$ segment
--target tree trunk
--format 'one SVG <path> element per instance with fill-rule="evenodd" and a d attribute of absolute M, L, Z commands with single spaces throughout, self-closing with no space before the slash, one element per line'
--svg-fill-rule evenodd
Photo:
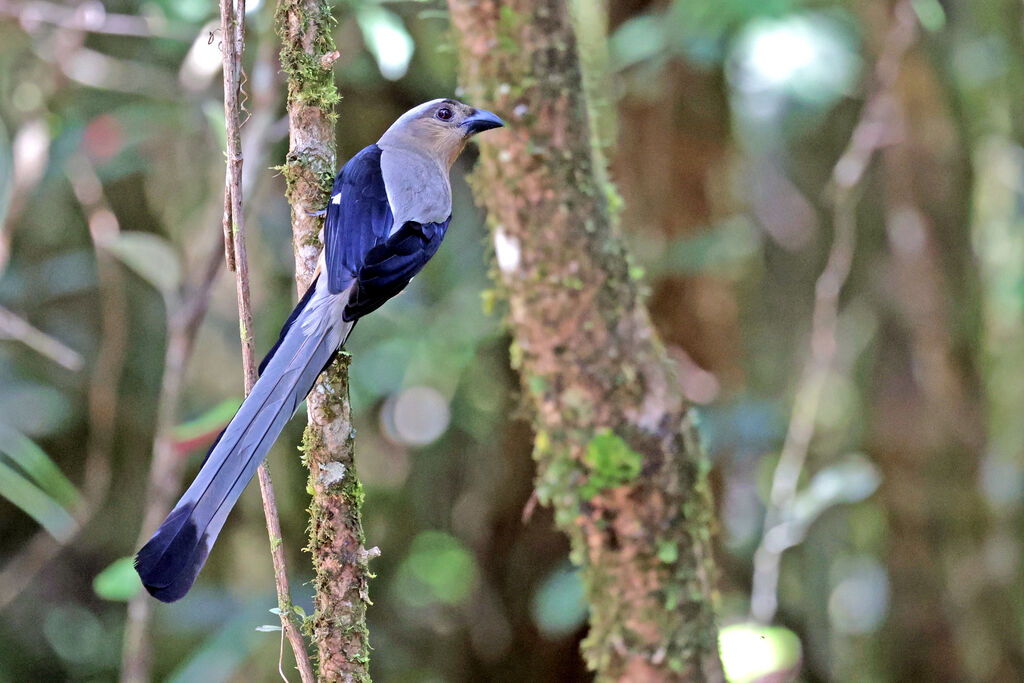
<path fill-rule="evenodd" d="M 591 630 L 582 647 L 588 664 L 602 680 L 722 680 L 713 610 L 715 572 L 711 552 L 712 508 L 705 463 L 692 417 L 680 395 L 672 369 L 642 304 L 642 287 L 617 234 L 611 203 L 615 191 L 605 181 L 600 153 L 592 143 L 572 24 L 564 3 L 554 0 L 476 1 L 449 0 L 460 43 L 462 80 L 472 104 L 493 109 L 507 118 L 507 129 L 488 138 L 472 183 L 478 199 L 488 209 L 497 259 L 497 284 L 509 304 L 509 319 L 514 337 L 512 357 L 534 416 L 538 499 L 555 508 L 556 522 L 571 538 L 573 560 L 581 566 L 591 610 Z"/>
<path fill-rule="evenodd" d="M 307 399 L 309 424 L 303 438 L 303 457 L 310 471 L 308 488 L 311 492 L 309 548 L 314 564 L 315 609 L 310 628 L 318 650 L 318 679 L 322 681 L 368 681 L 369 644 L 365 622 L 370 574 L 367 563 L 375 550 L 366 551 L 359 512 L 363 495 L 354 467 L 354 448 L 348 392 L 348 355 L 343 353 L 321 376 Z M 337 57 L 332 36 L 333 18 L 327 0 L 281 0 L 275 17 L 282 42 L 281 64 L 288 76 L 289 153 L 282 169 L 288 184 L 287 195 L 291 204 L 297 287 L 301 294 L 310 284 L 322 246 L 319 239 L 321 220 L 307 214 L 327 205 L 336 168 L 334 132 L 338 94 L 334 84 L 332 66 Z"/>

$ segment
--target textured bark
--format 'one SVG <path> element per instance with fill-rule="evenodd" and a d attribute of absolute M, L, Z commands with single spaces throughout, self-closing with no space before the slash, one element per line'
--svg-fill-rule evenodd
<path fill-rule="evenodd" d="M 722 680 L 712 606 L 715 574 L 711 553 L 711 499 L 696 430 L 642 301 L 642 287 L 617 234 L 610 203 L 615 191 L 603 181 L 600 155 L 592 144 L 572 23 L 563 2 L 555 0 L 449 1 L 460 42 L 462 80 L 469 102 L 504 114 L 508 128 L 483 141 L 480 167 L 472 180 L 477 197 L 488 210 L 498 258 L 498 286 L 508 301 L 513 340 L 512 357 L 534 416 L 538 498 L 554 507 L 557 523 L 571 538 L 573 560 L 581 565 L 591 608 L 591 630 L 582 647 L 588 664 L 602 680 Z"/>
<path fill-rule="evenodd" d="M 310 471 L 308 489 L 312 493 L 309 548 L 314 562 L 315 612 L 308 623 L 319 654 L 319 679 L 323 681 L 368 680 L 369 645 L 365 621 L 370 573 L 366 564 L 373 552 L 366 552 L 359 512 L 363 491 L 356 477 L 348 392 L 348 356 L 343 354 L 324 373 L 307 399 L 309 424 L 303 439 L 304 460 Z M 311 282 L 322 246 L 319 237 L 322 221 L 307 214 L 327 205 L 335 168 L 334 106 L 339 100 L 331 68 L 337 56 L 331 34 L 333 20 L 329 4 L 324 0 L 291 0 L 279 2 L 276 21 L 282 42 L 281 63 L 288 77 L 289 153 L 282 169 L 288 184 L 287 194 L 292 207 L 292 222 L 298 291 L 303 292 Z"/>

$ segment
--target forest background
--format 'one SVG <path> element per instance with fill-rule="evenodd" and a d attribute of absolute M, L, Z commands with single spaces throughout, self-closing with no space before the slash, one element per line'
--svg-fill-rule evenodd
<path fill-rule="evenodd" d="M 584 66 L 596 81 L 591 99 L 595 139 L 608 157 L 619 227 L 682 391 L 692 404 L 711 464 L 722 660 L 734 681 L 797 674 L 804 680 L 1018 680 L 1024 677 L 1024 568 L 1021 563 L 1024 483 L 1024 7 L 1018 0 L 801 1 L 797 0 L 575 0 L 574 21 Z M 243 395 L 234 282 L 211 267 L 223 208 L 224 128 L 218 7 L 200 0 L 59 3 L 0 1 L 0 680 L 112 680 L 121 672 L 127 601 L 135 589 L 126 559 L 138 546 L 152 453 L 163 447 L 191 473 Z M 381 681 L 588 680 L 578 644 L 587 632 L 584 588 L 548 506 L 534 504 L 534 438 L 513 364 L 493 240 L 464 177 L 476 160 L 471 150 L 455 167 L 455 218 L 444 247 L 406 293 L 360 324 L 350 343 L 352 406 L 367 545 L 379 548 L 370 589 L 371 672 Z M 275 680 L 280 643 L 271 609 L 277 604 L 259 494 L 247 490 L 193 592 L 179 604 L 152 609 L 153 677 L 164 681 Z M 334 5 L 339 160 L 370 143 L 403 111 L 430 98 L 458 95 L 458 50 L 445 3 L 350 0 Z M 259 354 L 268 349 L 294 301 L 290 218 L 280 166 L 287 151 L 286 93 L 271 3 L 248 2 L 242 132 L 255 343 Z M 270 456 L 295 602 L 311 612 L 306 476 L 297 453 L 303 420 L 294 419 Z M 216 277 L 192 354 L 176 367 L 169 350 L 190 331 L 194 287 L 208 275 Z M 168 393 L 180 392 L 174 424 L 158 429 Z M 498 111 L 514 128 L 516 111 Z"/>

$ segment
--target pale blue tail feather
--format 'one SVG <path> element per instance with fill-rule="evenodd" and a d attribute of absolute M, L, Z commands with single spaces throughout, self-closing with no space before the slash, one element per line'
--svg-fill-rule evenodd
<path fill-rule="evenodd" d="M 286 423 L 313 386 L 319 374 L 345 340 L 353 324 L 341 321 L 340 313 L 348 294 L 330 295 L 322 284 L 312 297 L 304 297 L 273 353 L 255 386 L 210 452 L 196 478 L 160 527 L 136 556 L 135 565 L 145 587 L 155 597 L 166 602 L 177 600 L 187 593 L 206 560 L 210 550 L 230 511 L 264 459 Z"/>

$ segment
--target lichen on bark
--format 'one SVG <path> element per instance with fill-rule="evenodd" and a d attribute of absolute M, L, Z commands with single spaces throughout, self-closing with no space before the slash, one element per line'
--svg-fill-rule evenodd
<path fill-rule="evenodd" d="M 356 476 L 348 387 L 349 354 L 341 353 L 322 375 L 307 399 L 308 425 L 303 438 L 303 460 L 309 468 L 308 490 L 311 494 L 309 540 L 314 569 L 315 611 L 304 623 L 318 649 L 318 679 L 322 681 L 369 681 L 369 644 L 365 620 L 371 574 L 367 563 L 377 550 L 366 551 L 360 517 L 363 490 Z M 340 101 L 331 68 L 337 55 L 331 31 L 334 20 L 327 0 L 282 0 L 277 6 L 276 25 L 282 42 L 281 63 L 288 79 L 289 152 L 281 171 L 287 181 L 287 195 L 291 205 L 297 288 L 301 294 L 310 284 L 319 258 L 321 219 L 308 214 L 326 205 L 336 167 L 334 132 L 336 102 Z"/>
<path fill-rule="evenodd" d="M 589 633 L 583 645 L 583 655 L 600 680 L 723 680 L 713 608 L 715 574 L 711 551 L 712 508 L 705 461 L 693 421 L 643 304 L 641 286 L 618 234 L 612 201 L 617 195 L 606 179 L 600 152 L 592 143 L 572 20 L 559 0 L 448 0 L 461 49 L 461 82 L 471 103 L 503 114 L 508 127 L 482 141 L 480 166 L 471 180 L 477 198 L 487 209 L 496 249 L 516 256 L 497 260 L 497 288 L 509 303 L 509 322 L 514 338 L 512 356 L 534 417 L 538 499 L 553 506 L 557 525 L 570 536 L 573 558 L 581 567 L 591 608 Z"/>

